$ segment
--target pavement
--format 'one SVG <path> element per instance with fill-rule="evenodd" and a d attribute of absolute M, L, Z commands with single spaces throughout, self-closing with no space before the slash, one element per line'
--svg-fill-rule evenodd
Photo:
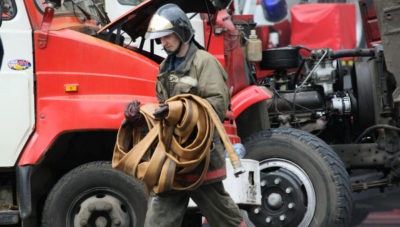
<path fill-rule="evenodd" d="M 365 191 L 353 194 L 355 202 L 354 206 L 353 215 L 353 222 L 352 227 L 400 227 L 400 186 L 385 189 L 384 194 L 378 189 L 372 189 Z M 203 224 L 202 227 L 208 227 L 208 224 Z M 14 226 L 6 226 L 9 227 L 16 227 Z"/>
<path fill-rule="evenodd" d="M 358 227 L 393 227 L 395 226 L 400 227 L 400 186 L 394 186 L 387 189 L 382 193 L 379 189 L 373 189 L 363 192 L 358 193 L 354 193 L 355 203 L 353 213 L 353 226 Z"/>

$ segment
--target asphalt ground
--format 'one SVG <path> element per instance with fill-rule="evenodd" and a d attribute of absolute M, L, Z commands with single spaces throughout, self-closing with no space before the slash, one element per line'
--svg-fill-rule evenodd
<path fill-rule="evenodd" d="M 378 189 L 370 189 L 370 190 L 357 193 L 354 193 L 354 201 L 355 201 L 352 219 L 353 219 L 352 227 L 400 227 L 400 186 L 395 186 L 386 189 L 383 193 Z M 17 227 L 17 225 L 11 225 L 5 227 Z M 208 224 L 203 224 L 203 227 L 208 227 Z"/>
<path fill-rule="evenodd" d="M 387 189 L 382 193 L 379 189 L 373 189 L 363 192 L 358 193 L 354 193 L 354 197 L 355 203 L 353 213 L 353 226 L 360 227 L 393 227 L 395 226 L 400 227 L 400 186 L 394 186 Z"/>

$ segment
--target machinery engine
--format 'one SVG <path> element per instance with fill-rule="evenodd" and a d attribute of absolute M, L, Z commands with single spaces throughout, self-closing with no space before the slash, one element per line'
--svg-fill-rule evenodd
<path fill-rule="evenodd" d="M 391 95 L 395 88 L 395 84 L 392 77 L 385 71 L 382 56 L 378 47 L 370 49 L 359 49 L 334 51 L 330 49 L 316 49 L 312 50 L 305 47 L 299 46 L 295 47 L 286 47 L 270 49 L 263 52 L 263 60 L 259 66 L 264 70 L 270 70 L 270 74 L 262 79 L 261 83 L 276 93 L 269 106 L 269 116 L 272 127 L 293 127 L 317 134 L 329 143 L 346 143 L 354 141 L 357 135 L 367 128 L 378 123 L 388 123 L 392 113 L 391 104 Z"/>

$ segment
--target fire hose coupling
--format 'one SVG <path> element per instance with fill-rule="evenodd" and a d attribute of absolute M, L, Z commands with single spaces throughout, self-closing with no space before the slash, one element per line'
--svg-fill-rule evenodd
<path fill-rule="evenodd" d="M 231 162 L 234 172 L 235 177 L 237 177 L 241 174 L 246 172 L 245 168 L 243 167 L 240 159 L 245 157 L 244 156 L 246 155 L 246 151 L 244 146 L 240 143 L 236 143 L 231 147 L 233 148 L 232 150 L 228 149 L 226 151 L 226 158 L 229 158 Z"/>
<path fill-rule="evenodd" d="M 226 153 L 229 158 L 233 168 L 235 177 L 237 177 L 241 174 L 246 172 L 245 168 L 242 166 L 241 159 L 239 158 L 243 158 L 245 155 L 245 150 L 244 146 L 240 143 L 237 143 L 230 147 L 231 149 L 227 149 L 227 153 Z"/>
<path fill-rule="evenodd" d="M 238 160 L 231 162 L 232 166 L 233 166 L 234 172 L 235 177 L 239 177 L 239 175 L 245 173 L 246 171 L 244 167 L 243 167 L 241 162 L 239 158 Z"/>

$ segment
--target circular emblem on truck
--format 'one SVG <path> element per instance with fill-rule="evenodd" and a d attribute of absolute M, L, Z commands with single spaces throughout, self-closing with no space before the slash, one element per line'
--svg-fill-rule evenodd
<path fill-rule="evenodd" d="M 25 60 L 15 59 L 17 60 L 11 60 L 8 62 L 8 66 L 10 69 L 17 70 L 25 70 L 31 67 L 31 63 L 29 61 Z"/>

